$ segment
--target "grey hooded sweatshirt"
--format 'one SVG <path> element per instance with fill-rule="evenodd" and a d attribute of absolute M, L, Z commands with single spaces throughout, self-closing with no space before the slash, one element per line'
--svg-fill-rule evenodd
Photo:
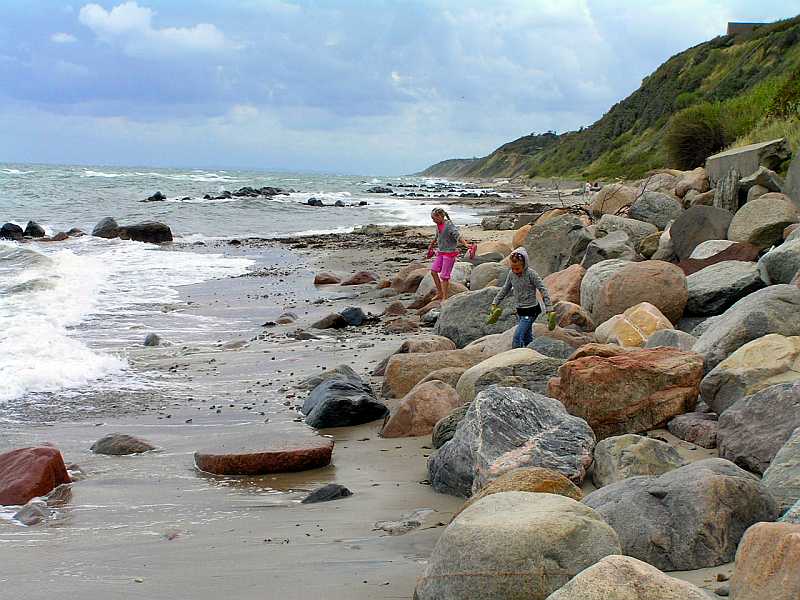
<path fill-rule="evenodd" d="M 519 254 L 523 257 L 525 267 L 521 275 L 517 275 L 510 271 L 504 284 L 493 300 L 493 304 L 500 304 L 509 292 L 513 289 L 515 299 L 518 308 L 531 308 L 539 304 L 542 308 L 543 312 L 547 313 L 553 310 L 548 291 L 542 279 L 537 272 L 529 267 L 529 260 L 527 252 L 523 246 L 515 249 L 513 253 Z M 541 295 L 542 301 L 537 298 L 537 289 Z"/>
<path fill-rule="evenodd" d="M 451 220 L 444 220 L 444 227 L 440 233 L 437 227 L 437 245 L 439 252 L 445 253 L 454 252 L 458 252 L 458 241 L 460 238 L 460 232 L 456 225 Z"/>

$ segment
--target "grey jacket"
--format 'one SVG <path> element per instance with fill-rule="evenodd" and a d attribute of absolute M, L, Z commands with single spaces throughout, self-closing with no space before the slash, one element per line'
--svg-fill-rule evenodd
<path fill-rule="evenodd" d="M 530 308 L 539 304 L 545 313 L 553 311 L 548 291 L 540 275 L 528 266 L 529 261 L 527 252 L 524 247 L 519 247 L 513 251 L 524 257 L 525 269 L 519 277 L 510 270 L 504 284 L 493 300 L 493 304 L 499 304 L 513 288 L 517 308 Z M 542 301 L 537 300 L 537 289 L 541 295 Z"/>
<path fill-rule="evenodd" d="M 460 233 L 456 225 L 451 220 L 445 220 L 443 230 L 437 233 L 437 245 L 439 252 L 458 252 L 458 240 L 461 238 Z"/>

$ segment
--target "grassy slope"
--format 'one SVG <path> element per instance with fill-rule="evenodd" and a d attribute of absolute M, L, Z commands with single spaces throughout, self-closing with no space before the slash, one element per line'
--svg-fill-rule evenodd
<path fill-rule="evenodd" d="M 664 137 L 672 117 L 681 111 L 707 104 L 718 107 L 725 123 L 725 141 L 728 146 L 788 136 L 794 148 L 800 141 L 800 129 L 797 118 L 800 105 L 800 16 L 765 26 L 748 35 L 732 37 L 721 36 L 687 50 L 671 58 L 644 80 L 640 88 L 627 98 L 613 106 L 602 118 L 588 128 L 559 135 L 526 136 L 500 147 L 487 157 L 461 165 L 458 175 L 467 177 L 564 176 L 583 178 L 639 177 L 651 169 L 675 165 L 664 144 Z M 433 166 L 425 174 L 440 175 Z"/>

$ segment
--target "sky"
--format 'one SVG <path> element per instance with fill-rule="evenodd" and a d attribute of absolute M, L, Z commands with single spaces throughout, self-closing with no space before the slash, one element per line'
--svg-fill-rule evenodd
<path fill-rule="evenodd" d="M 673 54 L 725 32 L 727 21 L 771 21 L 800 14 L 800 0 L 491 0 L 147 0 L 77 3 L 49 0 L 1 0 L 0 5 L 0 162 L 300 170 L 370 175 L 412 173 L 445 158 L 484 156 L 501 144 L 532 132 L 567 131 L 591 124 L 640 85 L 642 79 Z"/>

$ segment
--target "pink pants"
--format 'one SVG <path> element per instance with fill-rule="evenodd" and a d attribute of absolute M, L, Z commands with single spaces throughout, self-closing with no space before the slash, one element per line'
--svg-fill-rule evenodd
<path fill-rule="evenodd" d="M 431 271 L 439 274 L 440 279 L 445 280 L 449 280 L 451 277 L 452 270 L 458 256 L 457 254 L 453 255 L 437 252 L 436 256 L 431 266 Z"/>

